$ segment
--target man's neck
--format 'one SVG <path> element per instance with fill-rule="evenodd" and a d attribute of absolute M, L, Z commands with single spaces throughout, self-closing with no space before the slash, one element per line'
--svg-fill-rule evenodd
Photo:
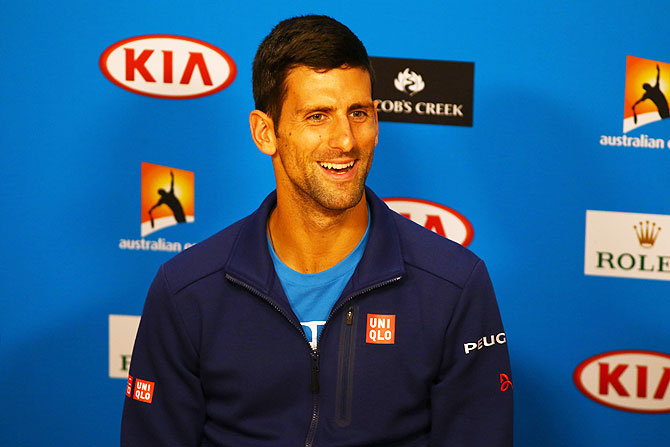
<path fill-rule="evenodd" d="M 364 235 L 368 221 L 368 214 L 366 198 L 364 193 L 361 201 L 351 209 L 340 211 L 324 210 L 318 206 L 295 206 L 296 202 L 279 196 L 277 206 L 272 212 L 268 222 L 268 233 L 275 252 L 281 261 L 293 270 L 303 273 L 315 273 L 323 271 L 342 261 L 356 246 Z"/>

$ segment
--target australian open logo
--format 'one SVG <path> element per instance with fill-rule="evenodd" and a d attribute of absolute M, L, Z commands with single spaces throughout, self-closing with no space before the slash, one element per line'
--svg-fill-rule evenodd
<path fill-rule="evenodd" d="M 670 77 L 670 64 L 631 56 L 627 56 L 627 62 L 623 129 L 625 133 L 637 128 L 663 119 L 670 118 L 667 96 Z"/>
<path fill-rule="evenodd" d="M 629 135 L 630 132 L 640 128 L 670 117 L 670 110 L 668 104 L 668 95 L 670 91 L 670 63 L 641 58 L 633 56 L 627 56 L 626 71 L 626 79 L 624 92 L 623 135 L 608 136 L 603 134 L 600 138 L 600 145 L 605 146 L 656 149 L 670 148 L 670 141 L 644 133 Z M 656 132 L 662 128 L 655 126 L 649 132 Z M 662 129 L 668 129 L 665 125 Z"/>
<path fill-rule="evenodd" d="M 167 227 L 194 221 L 194 172 L 143 162 L 142 167 L 141 212 L 141 236 L 145 236 Z"/>
<path fill-rule="evenodd" d="M 120 239 L 119 248 L 131 250 L 178 252 L 192 245 L 191 243 L 171 242 L 162 237 L 152 241 L 144 238 L 148 235 L 170 227 L 195 222 L 194 197 L 194 172 L 186 170 L 144 162 L 141 163 L 141 186 L 140 239 Z"/>

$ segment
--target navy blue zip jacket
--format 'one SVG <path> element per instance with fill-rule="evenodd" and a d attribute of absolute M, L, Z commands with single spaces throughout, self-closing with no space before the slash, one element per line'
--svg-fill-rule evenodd
<path fill-rule="evenodd" d="M 266 221 L 277 200 L 273 192 L 253 214 L 183 252 L 162 265 L 148 293 L 134 348 L 122 421 L 121 445 L 134 447 L 203 446 L 255 447 L 272 446 L 407 446 L 512 447 L 512 387 L 506 340 L 492 286 L 483 262 L 465 248 L 431 232 L 390 210 L 370 189 L 366 190 L 372 221 L 366 251 L 323 328 L 317 350 L 313 350 L 289 304 L 273 266 L 266 240 Z"/>

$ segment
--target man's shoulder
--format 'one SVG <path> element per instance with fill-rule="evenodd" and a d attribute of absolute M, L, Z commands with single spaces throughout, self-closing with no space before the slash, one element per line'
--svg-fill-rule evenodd
<path fill-rule="evenodd" d="M 474 268 L 481 261 L 479 257 L 463 246 L 421 226 L 407 218 L 392 211 L 394 219 L 398 229 L 403 256 L 405 263 L 448 281 L 460 287 L 464 287 Z"/>
<path fill-rule="evenodd" d="M 238 235 L 241 229 L 249 218 L 249 216 L 236 222 L 213 235 L 181 252 L 166 262 L 163 267 L 171 292 L 175 293 L 192 283 L 210 275 L 223 270 L 227 262 Z"/>

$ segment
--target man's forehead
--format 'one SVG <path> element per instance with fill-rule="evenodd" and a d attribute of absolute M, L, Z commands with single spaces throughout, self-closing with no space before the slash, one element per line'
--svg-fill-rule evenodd
<path fill-rule="evenodd" d="M 348 93 L 352 95 L 363 96 L 361 90 L 364 90 L 364 98 L 356 99 L 359 101 L 369 99 L 371 102 L 371 80 L 370 75 L 366 69 L 362 67 L 352 67 L 345 65 L 331 69 L 319 69 L 303 65 L 299 65 L 290 69 L 286 76 L 285 85 L 286 93 L 303 97 L 308 97 L 319 92 L 324 92 L 329 91 L 340 93 Z"/>

